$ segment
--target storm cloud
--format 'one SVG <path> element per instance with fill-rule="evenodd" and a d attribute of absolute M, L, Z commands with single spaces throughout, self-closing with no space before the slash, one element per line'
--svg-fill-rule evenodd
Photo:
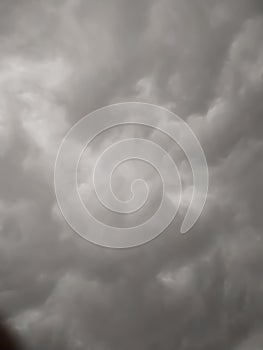
<path fill-rule="evenodd" d="M 0 156 L 1 164 L 0 207 L 0 311 L 30 348 L 44 349 L 145 350 L 151 349 L 204 350 L 257 350 L 263 346 L 263 283 L 262 274 L 263 262 L 262 219 L 263 177 L 263 4 L 262 0 L 162 0 L 58 1 L 0 0 Z M 57 206 L 53 183 L 53 169 L 58 147 L 64 135 L 74 123 L 97 108 L 122 101 L 138 101 L 161 105 L 180 115 L 192 128 L 198 137 L 206 155 L 210 177 L 208 199 L 201 217 L 187 235 L 177 234 L 180 222 L 175 222 L 161 235 L 148 244 L 133 249 L 113 250 L 96 246 L 82 239 L 69 228 Z"/>

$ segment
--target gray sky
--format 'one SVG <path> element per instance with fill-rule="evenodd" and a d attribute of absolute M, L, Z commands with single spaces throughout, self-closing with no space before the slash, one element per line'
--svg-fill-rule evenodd
<path fill-rule="evenodd" d="M 149 350 L 193 350 L 257 350 L 263 347 L 263 282 L 262 278 L 263 256 L 262 228 L 263 168 L 262 162 L 263 140 L 263 0 L 124 0 L 96 1 L 72 0 L 60 1 L 0 0 L 0 154 L 1 164 L 0 205 L 0 311 L 34 349 Z M 58 210 L 53 187 L 53 167 L 59 144 L 67 130 L 80 118 L 97 108 L 120 101 L 143 101 L 167 107 L 185 119 L 198 136 L 207 158 L 210 176 L 210 187 L 204 212 L 190 233 L 184 236 L 176 234 L 179 223 L 175 222 L 159 237 L 146 245 L 128 250 L 110 250 L 90 244 L 71 231 Z"/>

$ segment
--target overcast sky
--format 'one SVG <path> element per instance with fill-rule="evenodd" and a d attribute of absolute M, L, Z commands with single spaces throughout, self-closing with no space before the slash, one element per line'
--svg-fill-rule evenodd
<path fill-rule="evenodd" d="M 46 350 L 149 350 L 260 350 L 263 346 L 263 242 L 262 187 L 263 169 L 263 0 L 257 0 L 52 0 L 0 0 L 0 150 L 1 168 L 0 201 L 0 311 L 33 349 Z M 179 225 L 176 221 L 158 238 L 147 244 L 133 249 L 113 250 L 96 246 L 84 240 L 71 230 L 58 210 L 53 185 L 53 172 L 55 157 L 62 138 L 74 123 L 96 108 L 123 101 L 143 101 L 167 107 L 188 122 L 198 137 L 206 155 L 210 174 L 210 184 L 207 202 L 203 213 L 189 235 L 176 234 Z"/>

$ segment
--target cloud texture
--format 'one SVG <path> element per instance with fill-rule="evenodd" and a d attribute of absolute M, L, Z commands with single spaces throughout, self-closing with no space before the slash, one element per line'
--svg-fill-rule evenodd
<path fill-rule="evenodd" d="M 263 257 L 262 229 L 263 167 L 262 159 L 263 145 L 263 0 L 163 0 L 59 1 L 2 0 L 0 4 L 0 156 L 1 164 L 0 211 L 0 310 L 32 349 L 152 350 L 156 349 L 199 350 L 257 350 L 263 346 L 263 281 L 262 277 Z M 179 223 L 174 223 L 159 237 L 150 243 L 135 249 L 115 251 L 95 246 L 83 240 L 71 231 L 61 216 L 56 203 L 53 185 L 53 167 L 59 144 L 67 130 L 80 118 L 97 108 L 121 101 L 141 101 L 165 106 L 184 118 L 197 134 L 207 157 L 210 176 L 210 185 L 207 203 L 200 219 L 187 236 L 177 235 Z M 187 165 L 182 160 L 181 169 L 188 177 Z M 98 151 L 93 148 L 90 157 Z"/>

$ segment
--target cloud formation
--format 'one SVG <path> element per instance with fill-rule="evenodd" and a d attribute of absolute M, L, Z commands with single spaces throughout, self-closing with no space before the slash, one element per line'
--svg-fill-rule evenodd
<path fill-rule="evenodd" d="M 263 126 L 262 122 L 263 104 L 263 0 L 200 0 L 72 1 L 58 1 L 2 0 L 0 6 L 0 157 L 1 161 L 0 208 L 0 311 L 32 348 L 45 349 L 145 350 L 149 349 L 208 350 L 212 349 L 255 350 L 262 347 L 263 308 L 262 299 L 262 272 L 263 260 L 261 200 L 263 196 L 262 178 Z M 185 119 L 197 134 L 207 157 L 210 176 L 210 188 L 204 212 L 190 233 L 185 236 L 177 235 L 179 223 L 175 222 L 161 236 L 145 246 L 123 251 L 110 250 L 95 246 L 83 240 L 71 231 L 61 216 L 56 203 L 53 185 L 53 167 L 58 146 L 64 134 L 75 122 L 94 109 L 113 103 L 131 100 L 147 102 L 167 107 Z M 188 165 L 182 160 L 180 167 L 188 182 Z M 94 157 L 98 148 L 89 150 Z M 150 138 L 159 138 L 151 133 Z"/>

